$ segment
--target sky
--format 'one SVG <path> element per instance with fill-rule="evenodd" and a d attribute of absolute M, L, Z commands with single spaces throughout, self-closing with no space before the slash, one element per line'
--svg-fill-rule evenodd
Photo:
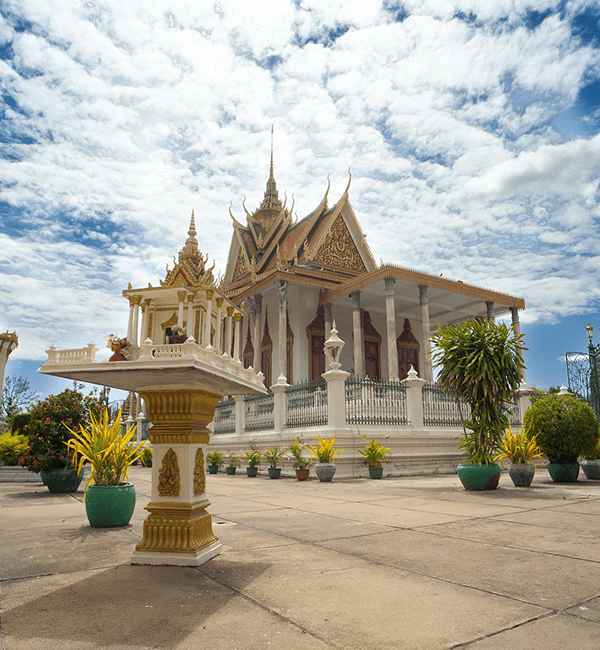
<path fill-rule="evenodd" d="M 50 344 L 73 349 L 93 341 L 106 353 L 104 337 L 110 333 L 126 334 L 129 305 L 120 292 L 128 286 L 156 286 L 184 242 L 194 208 L 200 248 L 224 272 L 232 231 L 229 206 L 237 220 L 244 221 L 243 198 L 251 212 L 260 204 L 268 175 L 271 131 L 274 127 L 275 179 L 301 219 L 319 204 L 330 176 L 332 202 L 344 192 L 351 169 L 350 200 L 376 259 L 524 297 L 527 308 L 520 316 L 526 343 L 527 382 L 542 388 L 567 382 L 564 353 L 587 349 L 586 323 L 600 327 L 600 191 L 600 6 L 597 1 L 503 0 L 338 0 L 161 2 L 2 0 L 0 18 L 0 331 L 18 331 L 19 347 L 9 359 L 5 375 L 24 376 L 41 395 L 60 390 L 69 382 L 36 374 Z"/>

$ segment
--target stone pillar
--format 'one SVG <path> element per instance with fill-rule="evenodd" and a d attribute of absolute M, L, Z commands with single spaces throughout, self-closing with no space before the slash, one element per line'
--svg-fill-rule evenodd
<path fill-rule="evenodd" d="M 134 308 L 133 312 L 132 335 L 130 340 L 131 344 L 135 346 L 138 345 L 139 318 L 139 309 L 142 299 L 141 295 L 135 295 L 133 298 Z"/>
<path fill-rule="evenodd" d="M 407 413 L 407 418 L 411 427 L 415 429 L 423 428 L 423 415 L 422 388 L 426 381 L 418 377 L 417 371 L 411 366 L 406 379 L 402 380 L 406 387 Z"/>
<path fill-rule="evenodd" d="M 356 377 L 364 377 L 364 349 L 362 331 L 360 297 L 360 291 L 356 291 L 351 294 L 352 298 L 353 322 L 353 341 L 354 363 L 354 373 Z"/>
<path fill-rule="evenodd" d="M 235 327 L 234 334 L 234 358 L 241 362 L 242 354 L 242 341 L 240 321 L 242 317 L 242 315 L 239 311 L 234 314 Z"/>
<path fill-rule="evenodd" d="M 255 294 L 254 299 L 254 312 L 255 310 L 253 341 L 254 352 L 253 367 L 256 373 L 261 370 L 261 348 L 262 316 L 262 294 Z"/>
<path fill-rule="evenodd" d="M 424 285 L 419 285 L 419 295 L 421 311 L 422 337 L 423 337 L 424 367 L 423 378 L 428 382 L 433 382 L 433 371 L 431 353 L 430 328 L 430 324 L 428 300 L 428 287 Z"/>
<path fill-rule="evenodd" d="M 217 350 L 222 351 L 222 335 L 221 337 L 222 329 L 222 306 L 224 301 L 222 297 L 218 297 L 216 300 L 217 310 L 217 322 L 215 332 L 215 339 L 214 346 Z"/>
<path fill-rule="evenodd" d="M 512 319 L 512 323 L 514 330 L 515 336 L 519 336 L 521 334 L 520 325 L 520 321 L 519 317 L 518 308 L 514 307 L 510 308 Z M 520 373 L 523 384 L 527 386 L 525 382 L 525 368 L 521 368 Z M 518 346 L 518 353 L 519 357 L 523 362 L 523 351 L 521 346 Z"/>
<path fill-rule="evenodd" d="M 389 379 L 398 379 L 399 375 L 398 358 L 396 339 L 395 299 L 394 285 L 396 281 L 390 277 L 384 279 L 385 287 L 386 321 L 387 338 L 388 366 L 388 375 Z"/>
<path fill-rule="evenodd" d="M 495 306 L 493 301 L 486 301 L 487 319 L 490 322 L 495 322 Z"/>
<path fill-rule="evenodd" d="M 131 343 L 133 339 L 133 327 L 135 306 L 134 297 L 132 296 L 128 296 L 129 304 L 130 305 L 129 314 L 127 333 L 126 339 Z"/>
<path fill-rule="evenodd" d="M 235 432 L 237 436 L 241 438 L 243 436 L 245 429 L 245 395 L 234 395 L 235 405 Z"/>
<path fill-rule="evenodd" d="M 278 341 L 278 373 L 279 379 L 286 378 L 287 325 L 287 282 L 281 281 L 277 287 L 277 293 L 279 301 Z"/>
<path fill-rule="evenodd" d="M 531 391 L 524 380 L 519 386 L 516 392 L 518 396 L 519 406 L 521 418 L 522 423 L 525 413 L 531 405 L 531 398 L 530 400 Z"/>
<path fill-rule="evenodd" d="M 187 299 L 187 326 L 186 328 L 188 337 L 195 337 L 195 321 L 194 302 L 195 296 L 191 294 L 188 294 Z"/>
<path fill-rule="evenodd" d="M 226 325 L 225 344 L 225 348 L 224 352 L 228 355 L 234 356 L 232 350 L 232 320 L 234 312 L 234 307 L 230 306 L 226 307 L 227 318 Z"/>
<path fill-rule="evenodd" d="M 325 333 L 325 341 L 329 338 L 331 332 L 332 324 L 332 303 L 324 303 L 324 319 L 325 325 L 324 329 Z"/>
<path fill-rule="evenodd" d="M 178 318 L 177 325 L 181 328 L 183 328 L 184 320 L 184 307 L 186 296 L 187 295 L 185 291 L 178 291 Z"/>
<path fill-rule="evenodd" d="M 221 553 L 221 543 L 213 532 L 211 516 L 206 509 L 210 504 L 206 495 L 205 452 L 210 433 L 206 426 L 214 417 L 214 408 L 222 397 L 199 389 L 180 389 L 174 390 L 143 390 L 141 395 L 147 405 L 148 417 L 153 426 L 150 430 L 150 440 L 153 446 L 152 491 L 151 501 L 145 508 L 150 513 L 144 523 L 142 540 L 137 544 L 131 560 L 134 564 L 197 566 Z"/>
<path fill-rule="evenodd" d="M 214 294 L 214 290 L 208 289 L 206 292 L 207 299 L 207 303 L 204 326 L 203 343 L 201 344 L 205 347 L 211 346 L 211 337 L 212 315 L 212 301 Z"/>

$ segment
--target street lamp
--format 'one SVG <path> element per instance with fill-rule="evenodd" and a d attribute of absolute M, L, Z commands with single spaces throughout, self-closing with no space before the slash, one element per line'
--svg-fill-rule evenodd
<path fill-rule="evenodd" d="M 592 325 L 588 323 L 588 324 L 585 328 L 589 339 L 589 343 L 591 344 L 593 337 L 594 329 Z"/>

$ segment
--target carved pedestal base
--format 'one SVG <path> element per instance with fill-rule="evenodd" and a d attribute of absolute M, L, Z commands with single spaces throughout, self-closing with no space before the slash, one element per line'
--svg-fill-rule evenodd
<path fill-rule="evenodd" d="M 205 510 L 210 503 L 206 500 L 199 504 L 159 503 L 149 503 L 145 508 L 151 513 L 144 523 L 143 539 L 136 547 L 131 560 L 133 564 L 173 565 L 198 566 L 220 553 L 222 545 L 212 531 L 211 515 Z"/>

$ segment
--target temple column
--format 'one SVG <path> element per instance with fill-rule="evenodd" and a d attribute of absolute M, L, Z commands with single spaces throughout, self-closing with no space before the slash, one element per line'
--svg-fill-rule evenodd
<path fill-rule="evenodd" d="M 129 314 L 127 334 L 127 339 L 131 344 L 133 337 L 133 326 L 135 306 L 134 297 L 132 296 L 128 296 L 129 304 L 130 305 Z"/>
<path fill-rule="evenodd" d="M 486 301 L 487 316 L 487 320 L 490 322 L 495 322 L 495 305 L 493 301 Z"/>
<path fill-rule="evenodd" d="M 150 303 L 150 299 L 146 299 L 142 301 L 142 322 L 140 338 L 140 342 L 142 343 L 149 337 L 148 328 L 149 319 Z"/>
<path fill-rule="evenodd" d="M 211 345 L 211 335 L 212 313 L 212 301 L 214 293 L 213 289 L 206 290 L 207 302 L 206 312 L 204 326 L 203 342 L 203 346 L 207 347 Z"/>
<path fill-rule="evenodd" d="M 388 375 L 389 379 L 398 379 L 399 375 L 398 359 L 398 355 L 396 343 L 395 297 L 394 287 L 395 281 L 391 276 L 384 279 L 385 287 L 386 319 L 388 363 Z"/>
<path fill-rule="evenodd" d="M 5 373 L 5 369 L 7 361 L 12 351 L 18 347 L 18 337 L 15 331 L 11 333 L 7 332 L 0 335 L 0 398 L 1 398 Z"/>
<path fill-rule="evenodd" d="M 234 334 L 234 358 L 241 362 L 242 354 L 242 345 L 241 326 L 240 322 L 242 317 L 242 315 L 239 311 L 234 314 L 235 327 Z"/>
<path fill-rule="evenodd" d="M 514 307 L 510 308 L 512 319 L 512 323 L 514 330 L 515 336 L 519 336 L 521 334 L 520 327 L 520 321 L 518 312 L 518 308 Z M 523 353 L 522 346 L 518 346 L 518 353 L 519 357 L 523 362 Z M 520 372 L 523 384 L 525 381 L 525 368 L 521 368 Z"/>
<path fill-rule="evenodd" d="M 332 303 L 324 303 L 324 318 L 325 326 L 324 330 L 325 332 L 325 341 L 329 338 L 331 332 L 332 324 Z"/>
<path fill-rule="evenodd" d="M 255 372 L 259 372 L 261 368 L 261 331 L 262 319 L 261 315 L 262 311 L 262 294 L 255 294 L 254 299 L 254 310 L 255 314 L 254 321 L 254 339 L 253 343 L 254 351 L 253 367 Z"/>
<path fill-rule="evenodd" d="M 216 300 L 217 310 L 217 322 L 215 332 L 215 341 L 214 346 L 217 350 L 222 351 L 222 313 L 223 298 L 219 296 Z"/>
<path fill-rule="evenodd" d="M 287 321 L 286 317 L 287 311 L 287 289 L 288 283 L 284 281 L 281 281 L 277 287 L 277 293 L 279 300 L 278 342 L 278 377 L 286 377 Z"/>
<path fill-rule="evenodd" d="M 230 306 L 226 307 L 227 319 L 226 323 L 225 346 L 225 352 L 229 355 L 233 356 L 232 349 L 232 321 L 234 310 L 234 308 Z"/>
<path fill-rule="evenodd" d="M 433 381 L 433 372 L 431 354 L 430 329 L 430 322 L 428 300 L 428 287 L 425 285 L 419 285 L 419 295 L 421 311 L 421 317 L 424 357 L 424 368 L 423 377 L 426 381 L 431 382 Z"/>
<path fill-rule="evenodd" d="M 195 295 L 188 295 L 187 298 L 188 303 L 187 306 L 187 333 L 188 337 L 194 337 L 195 327 L 195 319 L 194 304 L 193 306 Z"/>
<path fill-rule="evenodd" d="M 135 295 L 133 298 L 134 308 L 133 312 L 132 335 L 130 341 L 134 346 L 138 345 L 139 319 L 139 309 L 142 299 L 141 295 Z"/>
<path fill-rule="evenodd" d="M 186 291 L 179 291 L 177 295 L 178 295 L 178 318 L 177 325 L 181 328 L 183 328 L 184 318 L 184 307 L 186 295 Z"/>
<path fill-rule="evenodd" d="M 353 322 L 353 341 L 354 363 L 354 373 L 356 377 L 364 377 L 364 349 L 362 331 L 360 297 L 360 291 L 356 291 L 351 294 L 352 298 Z"/>

